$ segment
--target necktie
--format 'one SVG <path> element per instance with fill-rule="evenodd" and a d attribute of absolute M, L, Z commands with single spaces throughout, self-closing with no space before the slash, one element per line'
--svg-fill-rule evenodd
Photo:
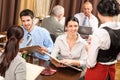
<path fill-rule="evenodd" d="M 87 17 L 85 17 L 83 23 L 81 24 L 85 26 L 87 21 Z"/>
<path fill-rule="evenodd" d="M 29 46 L 31 46 L 31 40 L 32 42 L 31 34 L 29 32 L 27 36 L 27 41 L 26 45 Z"/>

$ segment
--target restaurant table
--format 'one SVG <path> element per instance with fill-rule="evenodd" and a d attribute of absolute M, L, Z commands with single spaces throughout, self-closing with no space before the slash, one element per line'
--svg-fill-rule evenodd
<path fill-rule="evenodd" d="M 42 66 L 49 69 L 50 68 L 57 70 L 57 72 L 55 74 L 51 75 L 43 75 L 39 74 L 39 76 L 34 80 L 80 80 L 81 74 L 81 72 L 71 68 L 66 67 L 68 68 L 58 68 L 53 65 L 53 63 L 52 65 L 50 61 L 47 61 L 40 59 L 35 58 L 31 56 L 27 56 L 26 59 L 27 62 L 41 66 Z"/>

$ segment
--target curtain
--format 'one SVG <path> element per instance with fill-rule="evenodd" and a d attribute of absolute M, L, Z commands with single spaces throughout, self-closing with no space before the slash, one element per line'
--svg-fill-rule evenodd
<path fill-rule="evenodd" d="M 65 15 L 66 17 L 69 16 L 73 16 L 77 11 L 78 13 L 80 9 L 81 11 L 81 6 L 84 1 L 85 0 L 52 0 L 51 3 L 50 9 L 49 12 L 51 15 L 52 8 L 56 5 L 60 5 L 64 7 L 65 9 Z M 78 4 L 79 3 L 81 4 Z"/>
<path fill-rule="evenodd" d="M 58 5 L 58 4 L 63 6 L 65 9 L 65 14 L 66 18 L 68 16 L 73 16 L 73 15 L 82 11 L 82 7 L 84 2 L 87 1 L 87 0 L 52 0 L 51 3 L 50 9 L 49 13 L 51 13 L 52 8 L 56 5 Z M 100 0 L 88 0 L 89 1 L 93 4 L 93 9 L 92 13 L 96 16 L 97 16 L 97 11 L 96 7 L 98 3 Z"/>
<path fill-rule="evenodd" d="M 34 5 L 34 9 L 35 17 L 43 18 L 47 16 L 48 16 L 49 9 L 51 0 L 35 0 Z"/>
<path fill-rule="evenodd" d="M 119 15 L 115 17 L 116 21 L 120 22 L 120 13 Z M 120 0 L 117 0 L 119 4 L 120 4 Z M 119 8 L 120 8 L 120 7 L 119 6 Z"/>
<path fill-rule="evenodd" d="M 92 13 L 97 17 L 97 12 L 98 14 L 97 8 L 97 4 L 102 0 L 89 0 L 92 4 L 93 5 L 93 9 Z"/>
<path fill-rule="evenodd" d="M 6 31 L 10 25 L 16 25 L 17 23 L 18 16 L 18 12 L 20 0 L 0 0 L 0 32 Z"/>

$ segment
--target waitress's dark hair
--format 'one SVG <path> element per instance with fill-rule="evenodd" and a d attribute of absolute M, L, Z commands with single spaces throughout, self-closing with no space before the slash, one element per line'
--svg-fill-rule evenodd
<path fill-rule="evenodd" d="M 120 4 L 115 0 L 102 0 L 98 3 L 97 8 L 98 11 L 101 15 L 106 16 L 118 16 L 116 15 L 120 14 Z"/>
<path fill-rule="evenodd" d="M 1 57 L 0 57 L 2 60 L 0 64 L 0 75 L 4 77 L 5 77 L 5 73 L 7 69 L 8 69 L 10 65 L 12 60 L 15 58 L 19 51 L 19 43 L 21 39 L 22 39 L 24 34 L 23 29 L 19 26 L 17 26 L 13 25 L 15 26 L 10 26 L 8 30 L 7 31 L 7 41 L 4 52 L 3 53 Z"/>

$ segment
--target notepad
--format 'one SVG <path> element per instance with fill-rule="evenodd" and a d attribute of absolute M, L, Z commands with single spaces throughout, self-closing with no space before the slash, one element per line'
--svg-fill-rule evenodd
<path fill-rule="evenodd" d="M 0 38 L 3 38 L 7 36 L 5 35 L 1 35 L 0 33 Z"/>
<path fill-rule="evenodd" d="M 82 69 L 74 66 L 63 63 L 62 64 L 66 65 L 66 66 L 76 70 L 79 71 L 84 71 Z M 52 59 L 59 63 L 60 63 L 60 61 L 54 57 L 49 54 L 50 53 L 45 52 L 46 56 L 47 55 Z"/>
<path fill-rule="evenodd" d="M 0 76 L 0 80 L 6 80 L 1 76 Z"/>
<path fill-rule="evenodd" d="M 26 63 L 27 71 L 27 77 L 26 75 L 27 79 L 28 80 L 35 80 L 37 77 L 45 68 L 41 66 L 35 65 L 30 63 Z M 1 80 L 1 79 L 0 78 L 0 80 Z"/>

